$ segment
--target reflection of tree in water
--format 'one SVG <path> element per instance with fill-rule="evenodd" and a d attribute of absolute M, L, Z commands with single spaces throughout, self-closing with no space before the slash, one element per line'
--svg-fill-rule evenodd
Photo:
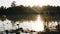
<path fill-rule="evenodd" d="M 59 32 L 60 32 L 60 25 L 59 23 L 56 27 Z"/>
<path fill-rule="evenodd" d="M 32 21 L 36 20 L 37 15 L 33 14 L 21 14 L 19 15 L 9 15 L 8 18 L 9 19 L 13 21 L 27 21 L 34 20 Z"/>
<path fill-rule="evenodd" d="M 59 25 L 60 20 L 59 16 L 54 14 L 41 14 L 42 19 L 45 23 L 44 22 L 46 30 L 49 31 L 49 27 L 48 29 L 49 25 L 48 27 L 50 21 L 51 24 L 53 20 L 53 23 L 57 22 Z M 58 27 L 58 29 L 59 29 L 59 28 Z"/>

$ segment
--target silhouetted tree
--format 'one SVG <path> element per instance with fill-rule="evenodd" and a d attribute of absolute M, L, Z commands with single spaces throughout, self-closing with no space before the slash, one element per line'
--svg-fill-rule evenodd
<path fill-rule="evenodd" d="M 2 14 L 6 14 L 7 13 L 6 8 L 7 7 L 1 6 L 0 9 L 0 16 Z"/>
<path fill-rule="evenodd" d="M 17 2 L 13 1 L 11 5 L 11 7 L 15 7 L 17 5 L 15 3 Z"/>

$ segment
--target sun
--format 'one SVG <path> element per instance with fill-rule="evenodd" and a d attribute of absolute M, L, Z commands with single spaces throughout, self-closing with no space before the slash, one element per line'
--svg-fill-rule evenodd
<path fill-rule="evenodd" d="M 46 2 L 43 0 L 34 0 L 34 4 L 36 5 L 40 5 L 41 6 L 45 5 Z"/>

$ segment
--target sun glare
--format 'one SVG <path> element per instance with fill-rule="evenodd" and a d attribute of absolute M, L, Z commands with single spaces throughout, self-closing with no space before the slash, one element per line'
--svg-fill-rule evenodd
<path fill-rule="evenodd" d="M 22 23 L 20 23 L 20 27 L 23 27 L 24 30 L 28 30 L 27 29 L 39 32 L 40 30 L 40 32 L 44 31 L 44 25 L 42 20 L 41 19 L 40 15 L 37 15 L 37 19 L 34 21 L 25 21 Z M 16 23 L 18 23 L 17 21 Z"/>
<path fill-rule="evenodd" d="M 36 0 L 33 2 L 37 5 L 43 6 L 44 5 L 44 1 L 42 0 L 37 0 L 36 2 Z"/>
<path fill-rule="evenodd" d="M 33 27 L 34 30 L 37 31 L 44 31 L 44 26 L 42 21 L 40 17 L 40 15 L 38 15 L 37 19 L 34 24 Z"/>

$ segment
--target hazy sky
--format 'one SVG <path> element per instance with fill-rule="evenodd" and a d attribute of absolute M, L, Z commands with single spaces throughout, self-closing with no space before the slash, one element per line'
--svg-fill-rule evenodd
<path fill-rule="evenodd" d="M 8 7 L 11 5 L 12 1 L 16 1 L 16 4 L 19 5 L 27 5 L 25 6 L 31 5 L 29 6 L 37 5 L 41 5 L 39 6 L 46 5 L 51 5 L 55 6 L 53 5 L 58 6 L 56 5 L 60 6 L 60 0 L 0 0 L 0 6 L 3 6 L 1 5 Z"/>

